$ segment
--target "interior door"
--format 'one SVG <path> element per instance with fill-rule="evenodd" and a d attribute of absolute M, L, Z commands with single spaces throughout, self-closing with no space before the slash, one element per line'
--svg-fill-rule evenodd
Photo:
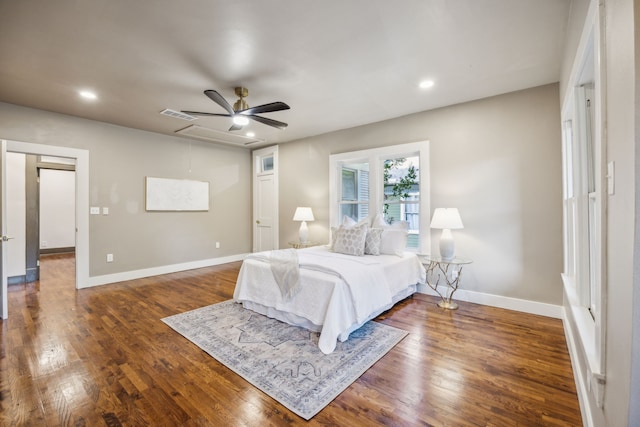
<path fill-rule="evenodd" d="M 253 152 L 253 173 L 254 177 L 253 182 L 254 195 L 253 206 L 253 251 L 256 252 L 275 249 L 279 248 L 278 229 L 278 156 L 277 146 L 257 150 Z"/>
<path fill-rule="evenodd" d="M 8 239 L 6 232 L 6 158 L 7 144 L 5 140 L 1 140 L 0 143 L 0 236 L 0 271 L 2 291 L 0 292 L 1 296 L 0 306 L 1 304 L 1 313 L 2 319 L 8 319 L 7 286 L 7 270 L 6 265 L 7 261 L 6 252 L 6 243 Z"/>

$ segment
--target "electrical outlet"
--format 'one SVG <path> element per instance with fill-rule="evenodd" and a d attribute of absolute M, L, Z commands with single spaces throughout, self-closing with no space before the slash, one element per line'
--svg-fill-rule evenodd
<path fill-rule="evenodd" d="M 41 243 L 41 247 L 43 248 L 47 248 L 48 246 L 48 242 L 46 241 L 42 241 Z"/>
<path fill-rule="evenodd" d="M 90 214 L 93 215 L 99 215 L 100 213 L 100 207 L 90 207 Z"/>
<path fill-rule="evenodd" d="M 112 262 L 114 261 L 114 257 L 113 254 L 107 254 L 106 257 L 106 261 L 108 262 Z"/>

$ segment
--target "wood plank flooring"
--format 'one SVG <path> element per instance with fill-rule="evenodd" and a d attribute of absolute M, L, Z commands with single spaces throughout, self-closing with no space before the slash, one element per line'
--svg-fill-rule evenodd
<path fill-rule="evenodd" d="M 74 258 L 67 255 L 50 255 L 41 260 L 42 279 L 34 284 L 9 287 L 10 318 L 1 323 L 0 396 L 0 426 L 252 426 L 311 425 L 361 426 L 380 425 L 407 426 L 582 426 L 571 365 L 560 320 L 461 302 L 458 311 L 446 311 L 435 306 L 436 299 L 422 294 L 404 301 L 376 320 L 409 331 L 408 336 L 308 423 L 251 385 L 161 322 L 160 318 L 232 298 L 240 262 L 81 290 L 74 289 Z"/>

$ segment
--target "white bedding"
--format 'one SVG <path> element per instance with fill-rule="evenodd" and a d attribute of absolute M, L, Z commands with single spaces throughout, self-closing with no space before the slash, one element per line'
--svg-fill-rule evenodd
<path fill-rule="evenodd" d="M 395 255 L 365 256 L 359 257 L 335 253 L 322 246 L 298 250 L 300 289 L 292 298 L 283 297 L 269 266 L 269 253 L 251 254 L 242 264 L 234 294 L 234 300 L 241 302 L 248 308 L 275 318 L 320 332 L 319 348 L 328 355 L 334 350 L 338 339 L 345 341 L 351 332 L 373 317 L 390 308 L 395 302 L 415 292 L 416 284 L 426 282 L 425 269 L 414 254 L 406 253 L 401 257 Z"/>

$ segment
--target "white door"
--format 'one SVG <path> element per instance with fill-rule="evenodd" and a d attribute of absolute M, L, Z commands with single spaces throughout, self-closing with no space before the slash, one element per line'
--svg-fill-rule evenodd
<path fill-rule="evenodd" d="M 253 251 L 256 252 L 275 249 L 279 248 L 278 229 L 278 147 L 275 146 L 253 151 Z"/>
<path fill-rule="evenodd" d="M 0 236 L 0 273 L 2 285 L 0 304 L 1 304 L 1 316 L 3 320 L 8 318 L 7 288 L 6 249 L 6 243 L 8 239 L 6 235 L 6 182 L 5 178 L 6 172 L 6 151 L 7 145 L 5 140 L 2 139 L 0 149 Z"/>

